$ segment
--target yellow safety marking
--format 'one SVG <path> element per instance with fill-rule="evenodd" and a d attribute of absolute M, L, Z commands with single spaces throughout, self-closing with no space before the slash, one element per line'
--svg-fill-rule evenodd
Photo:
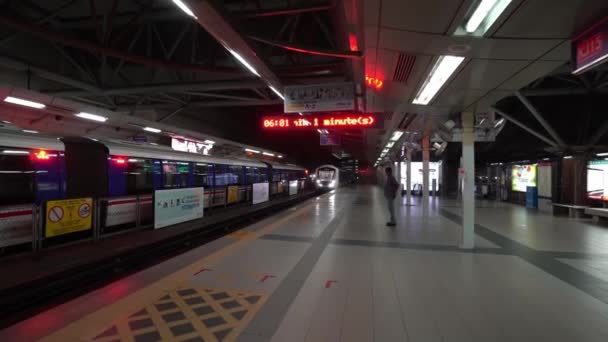
<path fill-rule="evenodd" d="M 227 237 L 231 238 L 240 239 L 244 238 L 250 235 L 252 232 L 247 231 L 243 230 L 239 230 L 237 231 L 236 231 L 227 235 Z"/>
<path fill-rule="evenodd" d="M 308 208 L 315 206 L 318 202 L 310 202 L 298 210 L 279 219 L 256 231 L 252 232 L 221 249 L 155 282 L 150 284 L 120 300 L 67 325 L 61 329 L 41 339 L 41 342 L 59 341 L 58 342 L 82 340 L 83 336 L 92 331 L 99 332 L 108 327 L 117 317 L 121 317 L 134 308 L 142 307 L 157 300 L 159 294 L 175 289 L 176 284 L 188 284 L 194 273 L 205 267 L 212 267 L 226 257 L 234 253 L 251 241 L 271 232 L 287 222 L 305 213 Z M 253 317 L 253 315 L 249 315 L 243 320 L 244 328 Z M 95 336 L 88 336 L 89 339 Z"/>

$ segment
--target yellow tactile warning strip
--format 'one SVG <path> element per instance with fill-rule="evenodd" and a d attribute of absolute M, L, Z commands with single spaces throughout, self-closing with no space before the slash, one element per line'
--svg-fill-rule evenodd
<path fill-rule="evenodd" d="M 252 232 L 241 230 L 237 231 L 236 231 L 227 235 L 227 237 L 239 239 L 245 238 L 249 236 Z"/>
<path fill-rule="evenodd" d="M 101 332 L 108 328 L 118 318 L 127 316 L 135 308 L 140 308 L 145 306 L 159 298 L 159 294 L 175 289 L 177 284 L 188 284 L 193 274 L 204 268 L 212 268 L 225 257 L 231 255 L 247 243 L 273 231 L 282 225 L 307 212 L 306 210 L 317 203 L 311 202 L 292 213 L 270 223 L 261 229 L 252 232 L 242 239 L 237 239 L 229 245 L 193 263 L 158 281 L 151 284 L 120 300 L 67 325 L 59 330 L 41 339 L 42 342 L 56 341 L 60 342 L 73 341 L 83 341 L 90 331 Z"/>
<path fill-rule="evenodd" d="M 266 295 L 221 289 L 184 287 L 171 291 L 154 302 L 126 317 L 116 321 L 108 328 L 87 339 L 92 342 L 141 342 L 164 341 L 188 342 L 193 341 L 233 341 L 261 307 L 267 298 Z"/>

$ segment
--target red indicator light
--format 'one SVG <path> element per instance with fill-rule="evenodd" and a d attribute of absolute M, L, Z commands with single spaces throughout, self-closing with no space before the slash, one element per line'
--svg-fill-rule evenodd
<path fill-rule="evenodd" d="M 368 86 L 377 90 L 380 90 L 383 86 L 383 81 L 379 79 L 374 77 L 366 76 L 365 78 Z"/>
<path fill-rule="evenodd" d="M 349 33 L 349 46 L 351 51 L 358 51 L 358 44 L 356 35 L 353 33 Z"/>
<path fill-rule="evenodd" d="M 36 159 L 41 160 L 48 160 L 50 157 L 47 153 L 46 151 L 42 150 L 35 154 L 36 158 Z"/>
<path fill-rule="evenodd" d="M 115 163 L 118 164 L 122 165 L 126 163 L 126 160 L 122 158 L 118 158 L 114 159 Z"/>
<path fill-rule="evenodd" d="M 365 113 L 352 113 L 354 114 L 326 115 L 308 115 L 305 117 L 289 117 L 285 115 L 281 116 L 267 116 L 262 118 L 262 125 L 263 129 L 274 130 L 301 129 L 328 129 L 351 128 L 367 128 L 376 126 L 377 120 L 375 114 Z"/>

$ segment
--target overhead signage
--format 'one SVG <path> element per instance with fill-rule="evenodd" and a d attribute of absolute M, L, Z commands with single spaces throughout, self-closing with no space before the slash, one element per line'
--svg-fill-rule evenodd
<path fill-rule="evenodd" d="M 591 69 L 607 61 L 608 59 L 608 17 L 598 23 L 574 39 L 572 45 L 572 51 L 574 63 L 574 74 L 579 74 Z"/>
<path fill-rule="evenodd" d="M 213 144 L 208 144 L 201 142 L 172 137 L 171 140 L 171 146 L 173 150 L 184 152 L 194 153 L 206 155 L 209 155 L 210 150 L 213 148 Z"/>
<path fill-rule="evenodd" d="M 536 179 L 537 180 L 537 165 L 514 165 L 512 168 L 512 191 L 521 192 L 526 192 L 528 187 L 537 187 Z"/>
<path fill-rule="evenodd" d="M 75 232 L 92 229 L 92 198 L 77 198 L 79 199 L 60 200 L 48 201 L 46 206 L 45 223 L 45 237 L 53 237 Z"/>
<path fill-rule="evenodd" d="M 337 83 L 335 84 L 311 85 L 306 85 L 288 86 L 284 87 L 284 112 L 289 113 L 317 112 L 326 111 L 334 111 L 355 110 L 355 96 L 353 83 Z"/>
<path fill-rule="evenodd" d="M 164 190 L 157 190 L 154 194 L 154 228 L 156 229 L 192 220 L 198 219 L 203 217 L 203 211 L 204 189 L 201 187 L 197 188 L 191 188 Z"/>
<path fill-rule="evenodd" d="M 371 128 L 377 126 L 377 118 L 375 114 L 363 113 L 353 113 L 355 114 L 325 115 L 289 116 L 288 115 L 278 116 L 266 116 L 262 118 L 262 125 L 263 129 L 272 130 L 307 129 L 330 129 L 353 128 Z"/>
<path fill-rule="evenodd" d="M 320 145 L 323 146 L 338 146 L 342 143 L 341 142 L 340 136 L 333 134 L 320 134 Z"/>

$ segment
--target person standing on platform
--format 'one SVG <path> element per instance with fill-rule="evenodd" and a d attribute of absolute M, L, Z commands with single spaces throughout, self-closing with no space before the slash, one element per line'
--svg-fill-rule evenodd
<path fill-rule="evenodd" d="M 390 217 L 389 221 L 386 225 L 391 227 L 396 226 L 395 213 L 395 204 L 394 204 L 397 193 L 399 189 L 399 184 L 393 175 L 392 168 L 388 166 L 385 170 L 386 175 L 386 179 L 384 187 L 384 197 L 386 198 Z"/>

